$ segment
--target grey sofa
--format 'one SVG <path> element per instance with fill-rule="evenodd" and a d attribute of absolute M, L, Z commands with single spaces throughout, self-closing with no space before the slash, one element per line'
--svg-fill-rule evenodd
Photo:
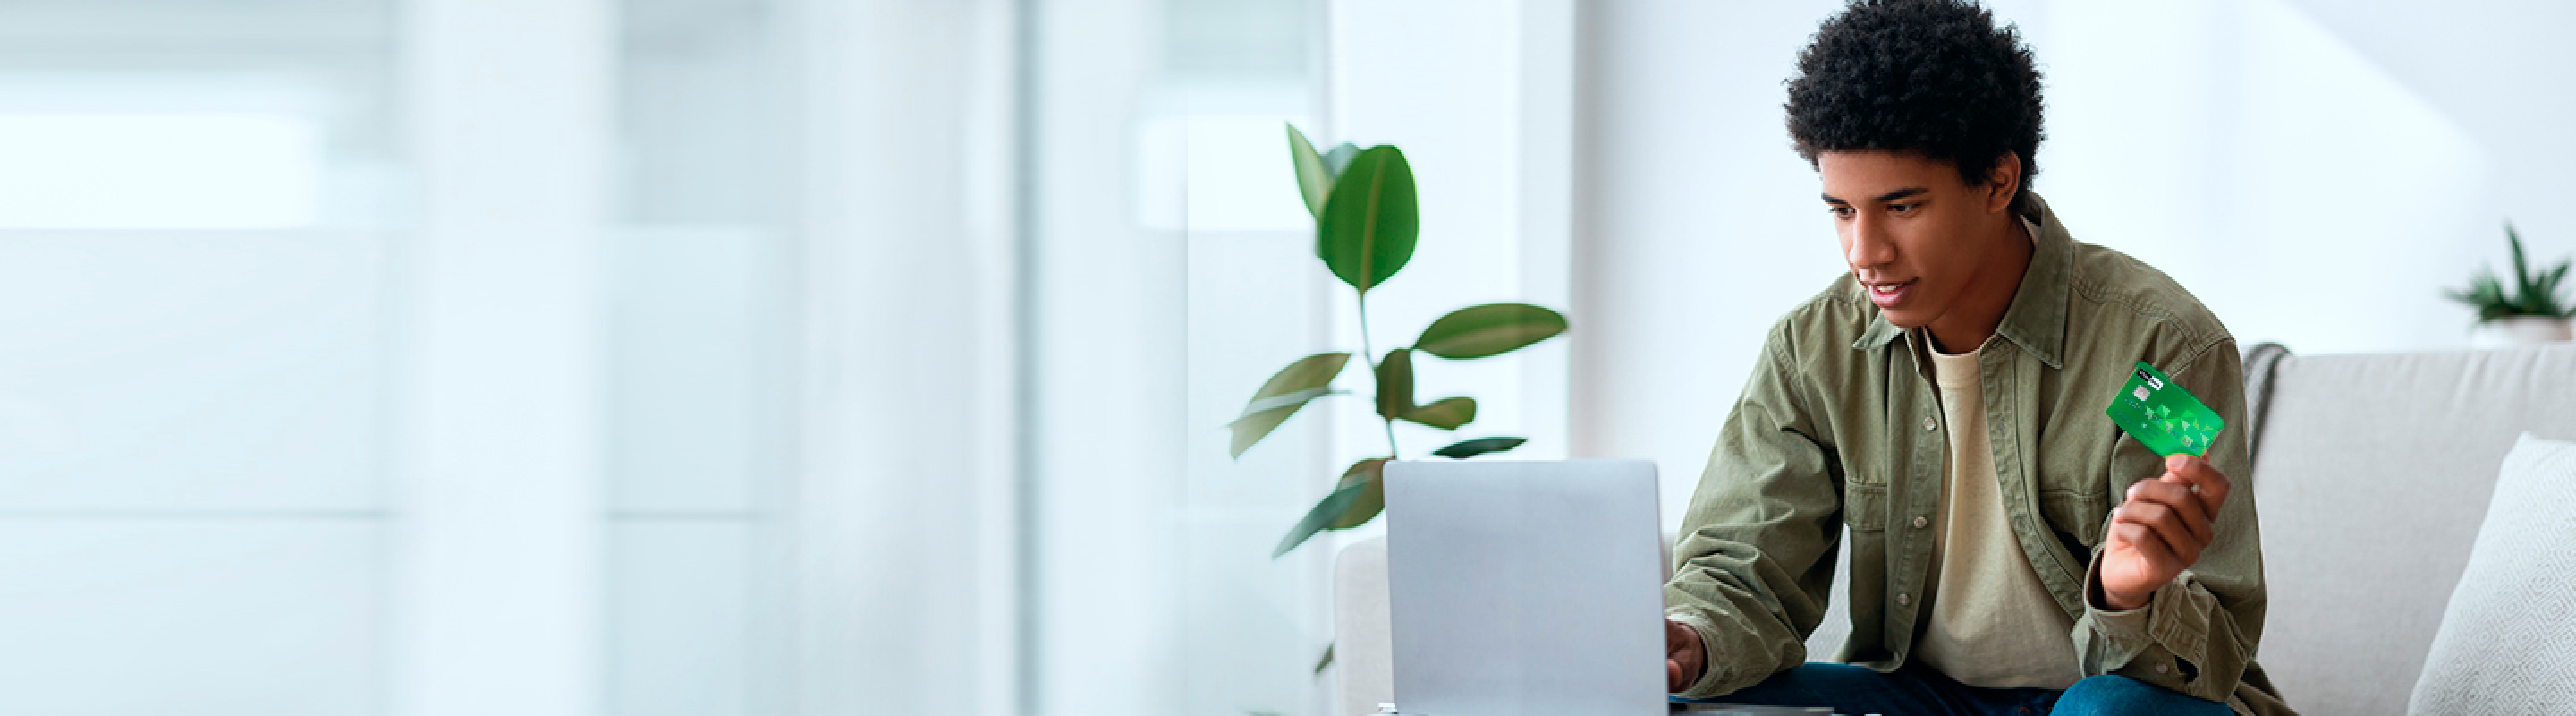
<path fill-rule="evenodd" d="M 2576 344 L 2506 350 L 2298 357 L 2274 347 L 2259 347 L 2247 355 L 2250 430 L 2254 430 L 2254 491 L 2258 500 L 2270 601 L 2258 658 L 2293 707 L 2310 714 L 2403 714 L 2485 513 L 2502 458 L 2523 431 L 2557 440 L 2576 440 Z M 1369 540 L 1342 550 L 1335 569 L 1336 663 L 1332 670 L 1337 714 L 1368 714 L 1392 698 L 1383 545 Z M 1839 600 L 1808 644 L 1815 659 L 1830 655 L 1848 630 L 1848 615 Z"/>

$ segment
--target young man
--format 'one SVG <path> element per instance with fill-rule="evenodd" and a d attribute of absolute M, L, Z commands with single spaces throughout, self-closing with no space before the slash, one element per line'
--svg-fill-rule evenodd
<path fill-rule="evenodd" d="M 2260 633 L 2265 600 L 2253 495 L 2230 489 L 2249 470 L 2239 348 L 2224 326 L 2181 286 L 2151 267 L 2111 250 L 2079 243 L 2031 187 L 2041 129 L 2040 78 L 2017 32 L 1964 0 L 1859 0 L 1820 27 L 1789 85 L 1788 126 L 1797 151 L 1820 172 L 1823 199 L 1852 272 L 1775 323 L 1745 391 L 1727 419 L 1684 524 L 1667 593 L 1668 675 L 1674 693 L 1732 703 L 1827 706 L 1852 714 L 2033 713 L 2289 714 L 2251 655 Z M 2140 360 L 2156 366 L 2221 415 L 2227 425 L 2205 457 L 2158 458 L 2103 414 Z M 1851 634 L 1833 663 L 1808 663 L 1803 643 L 1824 614 L 1840 539 L 1850 539 Z"/>

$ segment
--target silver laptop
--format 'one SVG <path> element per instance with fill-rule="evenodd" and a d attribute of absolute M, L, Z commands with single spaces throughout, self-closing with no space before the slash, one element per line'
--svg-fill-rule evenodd
<path fill-rule="evenodd" d="M 1401 462 L 1387 465 L 1385 490 L 1395 705 L 1407 716 L 1660 716 L 1668 713 L 1665 678 L 1656 472 L 1653 463 L 1634 460 L 1577 460 L 1557 462 Z"/>

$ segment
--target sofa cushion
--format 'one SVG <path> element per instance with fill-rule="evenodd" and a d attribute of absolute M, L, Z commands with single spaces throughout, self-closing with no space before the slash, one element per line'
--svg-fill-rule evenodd
<path fill-rule="evenodd" d="M 2542 440 L 2525 433 L 2505 459 L 2490 504 L 2459 583 L 2454 590 L 2412 696 L 2410 714 L 2549 713 L 2576 706 L 2576 619 L 2576 550 L 2569 549 L 2569 538 L 2576 535 L 2576 443 Z"/>
<path fill-rule="evenodd" d="M 2523 431 L 2554 439 L 2576 439 L 2576 344 L 2548 348 L 2341 356 L 2294 356 L 2282 359 L 2273 375 L 2251 479 L 2259 508 L 2269 602 L 2257 658 L 2290 704 L 2308 714 L 2402 714 L 2457 578 L 2466 563 L 2503 457 Z"/>

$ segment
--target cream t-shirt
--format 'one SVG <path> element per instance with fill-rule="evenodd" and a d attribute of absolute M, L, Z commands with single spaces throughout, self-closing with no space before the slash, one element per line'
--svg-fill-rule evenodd
<path fill-rule="evenodd" d="M 1930 571 L 1933 597 L 1914 654 L 1959 683 L 1986 688 L 2067 688 L 2082 677 L 2071 635 L 2074 620 L 2061 609 L 2029 563 L 2010 528 L 1990 448 L 1977 351 L 1951 356 L 1934 349 L 1929 352 L 1949 432 L 1944 485 L 1934 531 L 1934 556 Z"/>

